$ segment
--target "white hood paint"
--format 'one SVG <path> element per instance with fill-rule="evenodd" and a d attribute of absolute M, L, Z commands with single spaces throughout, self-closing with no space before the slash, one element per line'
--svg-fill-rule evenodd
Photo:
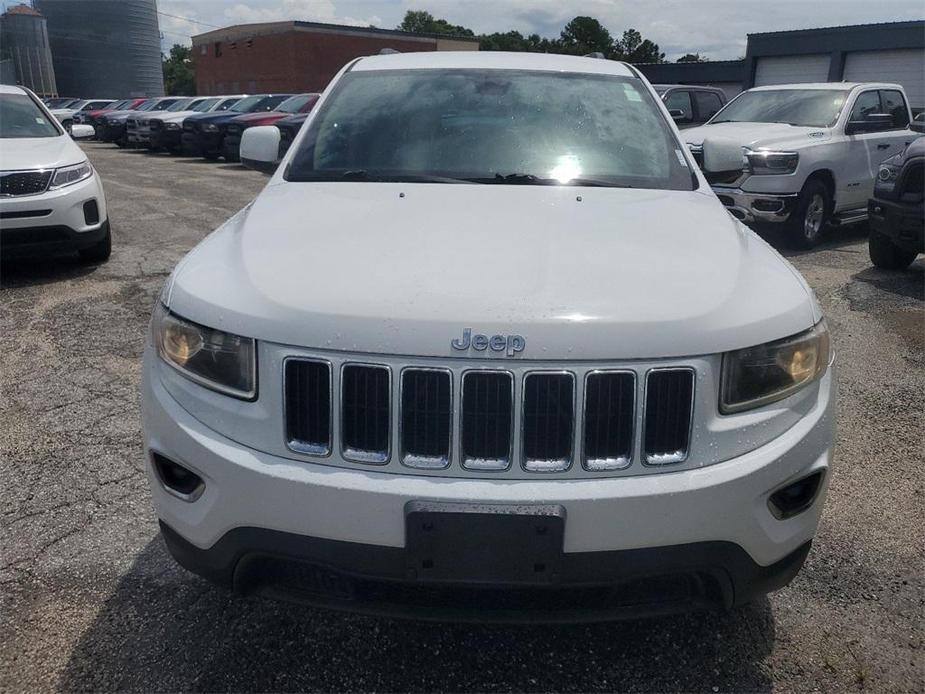
<path fill-rule="evenodd" d="M 190 320 L 259 339 L 311 348 L 403 355 L 458 357 L 449 346 L 468 327 L 483 334 L 521 334 L 527 339 L 520 359 L 611 359 L 668 357 L 714 353 L 780 338 L 810 328 L 815 321 L 811 293 L 793 268 L 765 243 L 732 218 L 710 193 L 619 189 L 488 185 L 283 182 L 269 185 L 252 204 L 201 243 L 178 265 L 165 296 L 172 310 Z M 496 357 L 488 350 L 477 356 Z"/>
<path fill-rule="evenodd" d="M 54 137 L 32 138 L 0 138 L 0 167 L 4 170 L 46 169 L 75 164 L 79 163 L 87 159 L 86 155 L 68 135 L 64 134 Z"/>
<path fill-rule="evenodd" d="M 690 144 L 701 145 L 706 138 L 719 138 L 736 141 L 740 146 L 746 146 L 753 149 L 764 148 L 805 147 L 809 141 L 824 142 L 831 139 L 831 130 L 825 128 L 797 126 L 774 123 L 732 122 L 700 126 L 684 130 L 681 134 L 684 141 Z"/>

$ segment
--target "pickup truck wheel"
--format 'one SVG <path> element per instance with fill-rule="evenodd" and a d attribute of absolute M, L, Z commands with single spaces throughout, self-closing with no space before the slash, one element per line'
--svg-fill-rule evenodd
<path fill-rule="evenodd" d="M 100 241 L 91 246 L 78 251 L 80 257 L 84 262 L 93 263 L 99 263 L 107 261 L 111 254 L 111 232 L 107 226 L 106 234 Z"/>
<path fill-rule="evenodd" d="M 915 259 L 918 253 L 900 247 L 894 244 L 891 238 L 885 234 L 871 229 L 869 236 L 869 253 L 872 263 L 879 268 L 889 270 L 905 270 Z"/>
<path fill-rule="evenodd" d="M 831 201 L 828 189 L 821 181 L 811 179 L 804 186 L 799 196 L 797 204 L 788 221 L 793 242 L 800 248 L 809 249 L 815 247 L 822 240 L 825 228 L 830 215 Z"/>

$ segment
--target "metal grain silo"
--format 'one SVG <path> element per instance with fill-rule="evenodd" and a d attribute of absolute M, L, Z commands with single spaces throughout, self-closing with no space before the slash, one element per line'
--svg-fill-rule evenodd
<path fill-rule="evenodd" d="M 156 0 L 34 0 L 35 6 L 46 18 L 58 89 L 63 94 L 91 98 L 142 96 L 160 96 L 164 95 L 159 29 Z"/>
<path fill-rule="evenodd" d="M 41 14 L 25 4 L 12 7 L 0 17 L 0 57 L 7 65 L 0 78 L 4 82 L 10 82 L 23 85 L 31 89 L 40 96 L 57 96 L 56 84 L 45 18 Z"/>

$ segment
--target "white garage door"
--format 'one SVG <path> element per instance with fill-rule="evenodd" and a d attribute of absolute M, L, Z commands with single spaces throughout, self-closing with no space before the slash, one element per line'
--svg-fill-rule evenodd
<path fill-rule="evenodd" d="M 831 55 L 827 53 L 806 55 L 765 57 L 758 59 L 754 86 L 796 83 L 821 82 L 827 82 Z"/>
<path fill-rule="evenodd" d="M 925 108 L 925 49 L 898 49 L 894 50 L 856 52 L 847 54 L 844 73 L 844 80 L 857 82 L 874 81 L 899 83 L 903 86 L 909 98 L 912 108 L 919 109 Z"/>

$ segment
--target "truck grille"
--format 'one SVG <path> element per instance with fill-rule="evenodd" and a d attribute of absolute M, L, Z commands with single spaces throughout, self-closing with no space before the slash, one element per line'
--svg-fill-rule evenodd
<path fill-rule="evenodd" d="M 324 358 L 292 357 L 285 359 L 283 386 L 286 443 L 292 452 L 323 458 L 336 449 L 348 464 L 397 465 L 429 472 L 451 468 L 473 472 L 503 472 L 516 466 L 527 473 L 559 473 L 575 467 L 586 474 L 622 470 L 638 459 L 646 465 L 667 465 L 688 459 L 696 378 L 695 369 L 685 366 L 652 369 L 647 372 L 632 369 L 518 370 L 519 376 L 499 366 L 470 367 L 395 366 L 396 384 L 393 388 L 393 368 L 387 365 L 346 362 L 338 368 Z"/>
<path fill-rule="evenodd" d="M 644 454 L 649 464 L 667 464 L 681 462 L 686 459 L 689 445 L 694 386 L 694 373 L 691 368 L 653 370 L 647 375 L 645 399 L 644 446 Z"/>
<path fill-rule="evenodd" d="M 0 196 L 11 197 L 40 194 L 46 190 L 52 178 L 53 170 L 36 170 L 34 171 L 22 171 L 0 172 Z"/>

